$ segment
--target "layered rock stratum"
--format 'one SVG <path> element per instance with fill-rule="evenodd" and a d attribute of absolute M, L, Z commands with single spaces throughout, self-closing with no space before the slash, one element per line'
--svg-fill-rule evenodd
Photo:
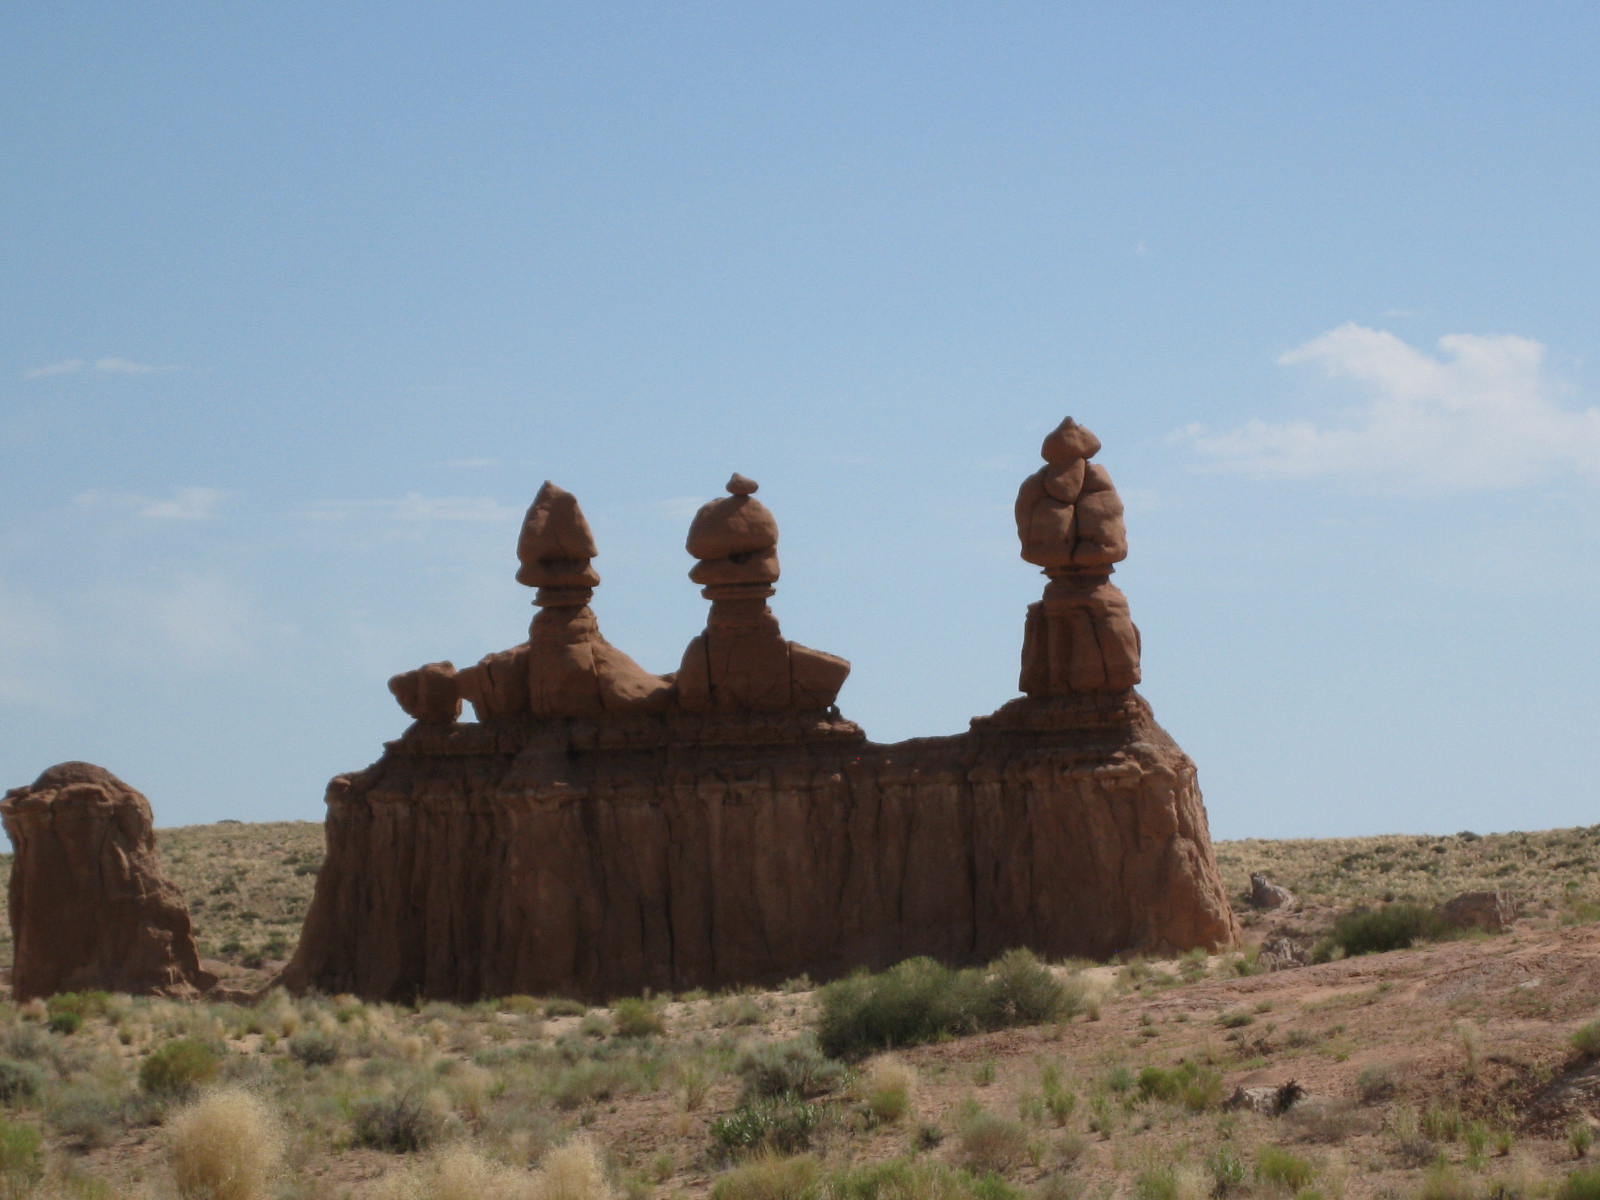
<path fill-rule="evenodd" d="M 523 521 L 517 580 L 539 589 L 529 640 L 462 671 L 440 662 L 397 676 L 389 685 L 415 723 L 367 770 L 334 778 L 327 791 L 327 856 L 285 985 L 388 1000 L 556 993 L 598 999 L 630 993 L 773 983 L 804 973 L 822 979 L 924 953 L 954 963 L 980 962 L 1016 945 L 1053 957 L 1225 948 L 1238 934 L 1215 864 L 1194 765 L 1159 725 L 1138 692 L 1140 639 L 1110 572 L 1126 553 L 1122 506 L 1104 468 L 1089 462 L 1100 442 L 1069 419 L 1045 439 L 1042 469 L 1023 483 L 1016 509 L 1023 556 L 1050 576 L 1043 599 L 1026 616 L 1020 696 L 961 735 L 876 745 L 834 705 L 849 662 L 785 639 L 768 603 L 779 575 L 777 523 L 742 475 L 696 514 L 686 543 L 711 612 L 675 674 L 654 676 L 603 639 L 591 608 L 597 546 L 575 498 L 546 483 Z M 479 719 L 458 719 L 464 699 Z"/>
<path fill-rule="evenodd" d="M 18 1000 L 89 989 L 192 999 L 217 983 L 200 965 L 190 918 L 181 893 L 164 875 L 156 849 L 149 800 L 107 770 L 91 763 L 69 762 L 50 767 L 30 785 L 9 790 L 0 804 L 0 814 L 15 851 L 9 885 L 9 915 L 14 939 L 13 992 Z"/>

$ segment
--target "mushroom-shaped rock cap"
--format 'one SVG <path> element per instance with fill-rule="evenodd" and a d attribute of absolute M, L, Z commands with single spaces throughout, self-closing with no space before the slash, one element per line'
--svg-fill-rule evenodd
<path fill-rule="evenodd" d="M 1041 449 L 1041 457 L 1055 466 L 1076 460 L 1090 458 L 1101 449 L 1101 441 L 1089 430 L 1070 417 L 1066 417 L 1061 424 L 1044 439 Z"/>
<path fill-rule="evenodd" d="M 726 486 L 731 495 L 708 502 L 698 510 L 689 531 L 685 547 L 691 555 L 700 560 L 721 560 L 774 548 L 778 540 L 778 526 L 771 512 L 752 495 L 759 485 L 753 480 L 735 473 Z"/>
<path fill-rule="evenodd" d="M 518 543 L 518 560 L 525 565 L 541 561 L 585 560 L 595 557 L 598 551 L 590 528 L 573 494 L 545 480 L 525 516 Z"/>

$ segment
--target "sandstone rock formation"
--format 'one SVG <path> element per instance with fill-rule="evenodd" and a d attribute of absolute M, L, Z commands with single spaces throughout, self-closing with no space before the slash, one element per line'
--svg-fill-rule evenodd
<path fill-rule="evenodd" d="M 81 761 L 52 766 L 30 785 L 9 790 L 0 804 L 0 814 L 15 851 L 9 887 L 9 910 L 15 948 L 12 989 L 18 1001 L 73 990 L 98 989 L 144 995 L 192 997 L 216 984 L 215 977 L 201 969 L 184 898 L 163 874 L 155 846 L 151 808 L 145 797 L 103 768 Z"/>
<path fill-rule="evenodd" d="M 967 964 L 1022 944 L 1050 956 L 1227 947 L 1238 935 L 1214 862 L 1194 768 L 1135 691 L 1139 645 L 1120 593 L 1107 578 L 1126 550 L 1120 504 L 1105 472 L 1086 463 L 1100 443 L 1069 420 L 1045 442 L 1046 468 L 1025 485 L 1017 507 L 1026 556 L 1052 574 L 1044 602 L 1029 612 L 1025 694 L 957 736 L 875 745 L 833 706 L 850 664 L 785 640 L 766 602 L 779 575 L 776 522 L 742 475 L 696 514 L 686 543 L 712 611 L 674 676 L 651 676 L 601 641 L 587 607 L 594 542 L 572 499 L 546 485 L 524 525 L 519 580 L 542 588 L 531 641 L 454 675 L 455 688 L 476 707 L 477 723 L 419 720 L 373 766 L 329 784 L 326 860 L 285 985 L 388 999 L 475 997 L 516 992 L 597 997 L 776 981 L 805 972 L 821 979 L 922 954 Z M 540 643 L 540 623 L 555 611 L 562 634 Z"/>
<path fill-rule="evenodd" d="M 1042 567 L 1050 580 L 1042 600 L 1028 609 L 1020 687 L 1026 695 L 1040 697 L 1089 692 L 1119 692 L 1140 682 L 1140 639 L 1123 592 L 1109 581 L 1115 563 L 1127 557 L 1123 504 L 1104 466 L 1087 462 L 1102 448 L 1098 437 L 1069 417 L 1045 438 L 1040 452 L 1046 464 L 1021 484 L 1014 508 L 1023 559 Z"/>

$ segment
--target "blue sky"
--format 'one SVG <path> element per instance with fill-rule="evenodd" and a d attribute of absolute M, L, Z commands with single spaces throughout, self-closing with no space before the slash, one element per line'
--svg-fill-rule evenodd
<path fill-rule="evenodd" d="M 690 513 L 736 469 L 757 478 L 784 531 L 777 611 L 790 637 L 854 661 L 840 704 L 879 741 L 957 731 L 1015 694 L 1023 611 L 1043 581 L 1018 558 L 1009 507 L 1047 429 L 1069 413 L 1093 428 L 1129 508 L 1130 557 L 1117 574 L 1144 635 L 1145 694 L 1197 763 L 1218 837 L 1538 828 L 1595 821 L 1596 591 L 1600 589 L 1597 253 L 1600 9 L 1584 4 L 355 5 L 12 5 L 0 28 L 0 783 L 20 785 L 63 758 L 99 761 L 151 796 L 160 823 L 321 817 L 325 780 L 369 763 L 407 723 L 383 686 L 390 673 L 437 658 L 463 665 L 523 638 L 531 595 L 512 581 L 519 516 L 545 477 L 578 494 L 600 545 L 597 611 L 607 637 L 652 670 L 671 671 L 705 615 L 682 545 Z"/>

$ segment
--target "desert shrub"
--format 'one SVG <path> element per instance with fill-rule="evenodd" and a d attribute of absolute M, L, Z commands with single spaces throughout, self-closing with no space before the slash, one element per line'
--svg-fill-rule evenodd
<path fill-rule="evenodd" d="M 710 1130 L 713 1140 L 728 1153 L 745 1153 L 760 1149 L 791 1155 L 809 1148 L 813 1136 L 824 1115 L 822 1107 L 791 1095 L 742 1105 L 731 1113 L 714 1121 Z"/>
<path fill-rule="evenodd" d="M 1258 1149 L 1255 1173 L 1257 1180 L 1267 1185 L 1279 1187 L 1292 1192 L 1297 1192 L 1309 1185 L 1316 1173 L 1316 1168 L 1310 1160 L 1298 1156 L 1283 1148 L 1264 1144 Z"/>
<path fill-rule="evenodd" d="M 658 1006 L 643 998 L 634 997 L 618 1000 L 613 1009 L 614 1031 L 618 1037 L 635 1038 L 664 1034 L 666 1030 L 665 1022 Z"/>
<path fill-rule="evenodd" d="M 306 1030 L 294 1035 L 289 1039 L 288 1046 L 289 1053 L 294 1059 L 307 1066 L 319 1066 L 331 1064 L 339 1058 L 340 1050 L 337 1042 L 326 1034 L 317 1030 Z"/>
<path fill-rule="evenodd" d="M 63 1140 L 79 1148 L 93 1148 L 108 1144 L 124 1125 L 124 1104 L 105 1084 L 90 1080 L 84 1080 L 71 1083 L 53 1093 L 46 1109 L 46 1117 L 53 1131 Z"/>
<path fill-rule="evenodd" d="M 1021 1123 L 975 1107 L 962 1116 L 957 1128 L 958 1154 L 964 1166 L 979 1172 L 1003 1172 L 1015 1167 L 1027 1159 L 1029 1154 L 1029 1137 L 1026 1129 Z"/>
<path fill-rule="evenodd" d="M 1248 1173 L 1244 1162 L 1233 1147 L 1225 1145 L 1216 1150 L 1208 1157 L 1206 1165 L 1212 1179 L 1212 1193 L 1219 1198 L 1228 1196 L 1243 1190 L 1248 1180 Z"/>
<path fill-rule="evenodd" d="M 1429 1168 L 1417 1193 L 1417 1200 L 1474 1200 L 1476 1189 L 1471 1180 L 1447 1164 L 1439 1162 Z"/>
<path fill-rule="evenodd" d="M 457 1143 L 415 1161 L 410 1162 L 381 1179 L 376 1186 L 363 1194 L 373 1200 L 532 1200 L 536 1194 L 532 1175 L 492 1161 L 470 1146 Z"/>
<path fill-rule="evenodd" d="M 1594 1131 L 1586 1119 L 1578 1116 L 1570 1125 L 1568 1131 L 1568 1144 L 1575 1158 L 1586 1157 L 1594 1142 Z"/>
<path fill-rule="evenodd" d="M 1600 1200 L 1600 1167 L 1584 1167 L 1574 1171 L 1565 1178 L 1555 1192 L 1555 1200 Z"/>
<path fill-rule="evenodd" d="M 1421 1113 L 1420 1128 L 1424 1136 L 1435 1141 L 1454 1142 L 1462 1135 L 1463 1119 L 1459 1105 L 1432 1103 Z"/>
<path fill-rule="evenodd" d="M 31 1099 L 39 1093 L 44 1083 L 44 1072 L 34 1064 L 10 1059 L 0 1059 L 0 1102 L 9 1104 L 21 1100 Z"/>
<path fill-rule="evenodd" d="M 1212 1194 L 1213 1180 L 1199 1167 L 1186 1164 L 1181 1165 L 1165 1164 L 1143 1172 L 1135 1180 L 1135 1194 L 1138 1200 L 1209 1200 Z"/>
<path fill-rule="evenodd" d="M 993 1174 L 977 1175 L 934 1161 L 901 1158 L 862 1166 L 839 1172 L 825 1179 L 822 1194 L 847 1200 L 1023 1200 L 1024 1192 Z"/>
<path fill-rule="evenodd" d="M 30 1125 L 16 1123 L 0 1118 L 0 1183 L 6 1196 L 26 1196 L 43 1175 L 44 1166 L 41 1134 L 38 1129 Z"/>
<path fill-rule="evenodd" d="M 984 1010 L 980 1016 L 985 1028 L 1039 1024 L 1063 1016 L 1067 997 L 1062 985 L 1049 970 L 1040 963 L 1032 952 L 1024 948 L 1017 948 L 1006 952 L 989 965 L 984 988 Z"/>
<path fill-rule="evenodd" d="M 785 1157 L 768 1155 L 755 1157 L 719 1176 L 712 1188 L 712 1200 L 810 1200 L 820 1194 L 822 1170 L 820 1163 L 810 1155 Z"/>
<path fill-rule="evenodd" d="M 1570 1043 L 1575 1051 L 1586 1058 L 1600 1057 L 1600 1019 L 1585 1024 L 1572 1034 Z"/>
<path fill-rule="evenodd" d="M 550 1098 L 557 1107 L 564 1110 L 572 1110 L 594 1101 L 607 1099 L 634 1086 L 634 1075 L 627 1063 L 613 1060 L 597 1061 L 592 1060 L 579 1063 L 560 1072 L 550 1083 Z"/>
<path fill-rule="evenodd" d="M 614 1193 L 607 1180 L 599 1154 L 594 1144 L 585 1137 L 579 1137 L 549 1152 L 541 1163 L 532 1195 L 540 1200 L 614 1200 Z"/>
<path fill-rule="evenodd" d="M 262 1100 L 242 1089 L 226 1089 L 210 1093 L 180 1112 L 169 1127 L 169 1152 L 178 1193 L 185 1200 L 261 1200 L 271 1193 L 283 1151 L 283 1138 L 278 1122 Z"/>
<path fill-rule="evenodd" d="M 744 1098 L 748 1100 L 792 1094 L 807 1098 L 829 1091 L 838 1086 L 847 1071 L 843 1064 L 823 1054 L 814 1035 L 806 1035 L 789 1041 L 762 1044 L 744 1052 L 736 1064 L 736 1072 L 744 1081 Z"/>
<path fill-rule="evenodd" d="M 1417 941 L 1438 938 L 1447 931 L 1434 909 L 1422 904 L 1400 902 L 1388 904 L 1376 909 L 1348 912 L 1338 917 L 1328 938 L 1318 949 L 1317 958 L 1326 961 L 1334 948 L 1342 949 L 1346 957 L 1409 948 Z"/>
<path fill-rule="evenodd" d="M 108 992 L 95 990 L 80 992 L 69 992 L 56 994 L 47 1000 L 48 1027 L 54 1032 L 69 1034 L 75 1032 L 87 1018 L 106 1015 L 110 1007 L 111 997 Z"/>
<path fill-rule="evenodd" d="M 1216 1107 L 1223 1100 L 1224 1086 L 1220 1072 L 1189 1060 L 1185 1060 L 1169 1070 L 1153 1066 L 1144 1068 L 1137 1077 L 1137 1088 L 1142 1097 L 1183 1104 L 1188 1109 L 1197 1112 Z"/>
<path fill-rule="evenodd" d="M 588 1012 L 588 1005 L 580 1001 L 572 999 L 558 997 L 549 999 L 544 1003 L 544 1015 L 549 1018 L 555 1018 L 571 1016 L 582 1016 Z"/>
<path fill-rule="evenodd" d="M 874 1124 L 894 1123 L 904 1118 L 910 1110 L 916 1079 L 915 1072 L 906 1064 L 894 1058 L 883 1058 L 873 1064 L 859 1082 L 859 1091 L 866 1105 L 868 1115 Z"/>
<path fill-rule="evenodd" d="M 437 1141 L 444 1131 L 444 1117 L 412 1092 L 406 1091 L 390 1096 L 365 1100 L 355 1106 L 353 1114 L 353 1133 L 356 1144 L 393 1153 L 409 1153 L 425 1149 Z"/>
<path fill-rule="evenodd" d="M 989 1029 L 1042 1022 L 1062 1015 L 1070 998 L 1057 979 L 1027 950 L 1010 950 L 986 969 L 951 969 L 929 958 L 912 958 L 878 974 L 861 973 L 820 989 L 817 1033 L 824 1053 L 839 1058 L 859 1057 L 878 1049 L 908 1046 Z"/>
<path fill-rule="evenodd" d="M 1356 1080 L 1357 1095 L 1363 1103 L 1373 1103 L 1387 1098 L 1393 1095 L 1396 1089 L 1393 1068 L 1386 1064 L 1374 1064 L 1361 1069 Z"/>
<path fill-rule="evenodd" d="M 150 1094 L 170 1098 L 186 1098 L 201 1086 L 214 1080 L 220 1068 L 220 1055 L 211 1043 L 194 1037 L 184 1037 L 168 1042 L 147 1055 L 140 1067 L 139 1078 L 141 1088 Z"/>

